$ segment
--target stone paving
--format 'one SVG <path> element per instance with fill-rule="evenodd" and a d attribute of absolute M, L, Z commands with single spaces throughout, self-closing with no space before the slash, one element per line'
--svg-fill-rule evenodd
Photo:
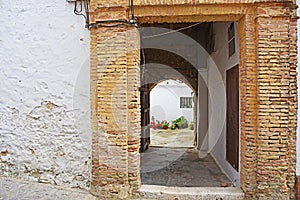
<path fill-rule="evenodd" d="M 154 147 L 150 147 L 147 151 L 141 154 L 141 174 L 142 184 L 153 185 L 175 186 L 178 187 L 225 187 L 232 186 L 231 181 L 225 176 L 217 165 L 212 157 L 208 155 L 204 158 L 199 158 L 198 154 L 198 150 L 191 148 L 171 148 L 167 147 L 163 148 Z"/>
<path fill-rule="evenodd" d="M 87 191 L 79 189 L 70 189 L 41 183 L 18 180 L 18 179 L 0 177 L 0 200 L 57 200 L 96 200 L 97 198 L 93 196 Z"/>
<path fill-rule="evenodd" d="M 210 155 L 208 155 L 204 158 L 199 158 L 198 150 L 194 149 L 194 131 L 189 129 L 175 130 L 155 130 L 151 129 L 151 144 L 149 149 L 145 152 L 141 154 L 141 174 L 142 184 L 153 185 L 159 185 L 181 187 L 225 187 L 232 186 L 231 182 L 221 170 Z"/>

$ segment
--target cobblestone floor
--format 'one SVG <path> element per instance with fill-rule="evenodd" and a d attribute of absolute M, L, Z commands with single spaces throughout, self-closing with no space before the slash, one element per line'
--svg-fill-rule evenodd
<path fill-rule="evenodd" d="M 91 195 L 88 191 L 77 189 L 68 189 L 56 186 L 52 186 L 52 185 L 33 182 L 23 181 L 16 179 L 0 177 L 0 200 L 96 200 L 97 198 Z"/>

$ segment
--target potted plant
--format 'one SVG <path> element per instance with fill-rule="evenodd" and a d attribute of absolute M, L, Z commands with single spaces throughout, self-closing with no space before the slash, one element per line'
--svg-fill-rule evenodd
<path fill-rule="evenodd" d="M 179 127 L 175 126 L 177 125 L 173 123 L 170 125 L 170 129 L 173 130 L 174 130 Z"/>
<path fill-rule="evenodd" d="M 168 130 L 169 124 L 166 120 L 164 120 L 160 123 L 162 124 L 162 128 L 166 130 L 167 128 Z"/>
<path fill-rule="evenodd" d="M 162 123 L 158 120 L 156 120 L 156 127 L 155 125 L 156 129 L 162 129 Z"/>

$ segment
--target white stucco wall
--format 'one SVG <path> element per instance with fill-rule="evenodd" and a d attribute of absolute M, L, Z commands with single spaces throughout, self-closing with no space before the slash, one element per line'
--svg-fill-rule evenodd
<path fill-rule="evenodd" d="M 215 43 L 214 51 L 211 55 L 211 59 L 208 60 L 208 81 L 209 103 L 209 129 L 208 127 L 209 136 L 208 140 L 209 144 L 209 150 L 211 150 L 211 153 L 221 168 L 233 182 L 238 187 L 240 182 L 239 178 L 239 174 L 226 160 L 226 85 L 225 87 L 226 79 L 226 70 L 230 69 L 239 63 L 239 44 L 238 40 L 239 36 L 237 23 L 235 23 L 235 39 L 236 53 L 229 57 L 227 41 L 227 30 L 231 23 L 232 22 L 218 22 L 214 23 Z"/>
<path fill-rule="evenodd" d="M 154 116 L 156 120 L 166 120 L 170 122 L 175 119 L 183 115 L 189 122 L 193 122 L 193 118 L 194 108 L 180 108 L 180 97 L 193 97 L 193 90 L 191 89 L 184 83 L 178 84 L 178 82 L 170 80 L 168 80 L 160 83 L 151 90 L 150 95 L 150 117 Z"/>
<path fill-rule="evenodd" d="M 91 143 L 89 81 L 89 31 L 84 28 L 84 21 L 82 17 L 73 14 L 73 4 L 68 3 L 64 0 L 18 0 L 14 1 L 6 0 L 0 0 L 1 15 L 0 20 L 0 78 L 1 82 L 0 97 L 0 175 L 18 177 L 23 179 L 73 187 L 88 188 L 90 183 L 91 155 Z"/>

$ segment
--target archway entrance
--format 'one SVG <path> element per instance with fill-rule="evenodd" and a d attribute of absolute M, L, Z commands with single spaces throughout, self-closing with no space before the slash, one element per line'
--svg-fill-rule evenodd
<path fill-rule="evenodd" d="M 296 59 L 297 52 L 296 45 L 296 5 L 292 2 L 235 2 L 227 3 L 184 1 L 136 1 L 135 14 L 143 24 L 163 23 L 220 22 L 238 22 L 240 49 L 239 77 L 240 89 L 240 107 L 239 111 L 240 131 L 240 160 L 239 164 L 240 178 L 240 186 L 249 198 L 262 198 L 285 199 L 293 196 L 295 179 L 296 107 L 297 102 L 296 81 Z M 140 138 L 140 109 L 139 88 L 140 82 L 139 35 L 136 27 L 124 25 L 115 26 L 114 22 L 119 22 L 128 18 L 128 12 L 127 2 L 122 2 L 118 5 L 112 4 L 108 1 L 102 2 L 92 1 L 91 6 L 91 22 L 100 22 L 100 26 L 96 26 L 91 29 L 91 49 L 97 49 L 91 55 L 91 94 L 93 139 L 92 174 L 91 192 L 104 198 L 135 199 L 139 198 L 140 180 L 139 150 Z M 216 74 L 200 69 L 199 74 Z M 109 21 L 107 26 L 101 26 L 104 19 Z M 219 151 L 225 150 L 223 145 L 217 145 L 222 148 L 214 150 Z M 225 137 L 216 141 L 224 144 Z M 200 133 L 198 141 L 206 141 L 199 139 L 205 136 Z M 215 86 L 222 82 L 212 81 Z M 229 45 L 233 38 L 227 37 Z M 198 103 L 200 113 L 202 103 Z M 200 129 L 206 125 L 199 125 Z M 222 100 L 215 103 L 224 103 Z M 227 30 L 222 32 L 227 35 Z"/>
<path fill-rule="evenodd" d="M 141 170 L 142 184 L 156 184 L 170 186 L 218 187 L 239 186 L 239 156 L 239 136 L 240 132 L 239 121 L 226 120 L 226 111 L 230 118 L 239 119 L 239 73 L 231 74 L 231 68 L 235 65 L 239 65 L 239 45 L 238 24 L 233 22 L 219 22 L 199 23 L 157 23 L 145 25 L 141 30 L 142 57 L 141 64 L 141 110 L 142 122 L 141 145 L 141 159 Z M 167 94 L 166 85 L 174 82 L 168 81 L 162 82 L 163 88 L 158 83 L 167 79 L 179 80 L 192 88 L 189 97 L 182 91 L 177 92 L 177 106 L 182 103 L 178 100 L 182 97 L 183 104 L 193 103 L 194 105 L 183 105 L 195 108 L 192 114 L 195 122 L 194 137 L 194 145 L 184 146 L 183 135 L 178 134 L 178 138 L 175 138 L 175 149 L 170 149 L 161 144 L 168 143 L 162 135 L 167 131 L 155 131 L 156 127 L 169 129 L 169 123 L 180 116 L 174 117 L 175 119 L 165 119 L 173 112 L 156 105 L 151 105 L 151 91 L 159 87 L 161 93 Z M 156 101 L 167 107 L 173 104 L 171 94 L 167 97 L 161 95 Z M 237 94 L 235 102 L 226 105 L 226 96 L 232 97 L 233 93 Z M 158 137 L 160 141 L 153 140 L 151 133 L 162 133 Z M 175 162 L 178 167 L 175 171 L 169 170 Z M 162 149 L 148 147 L 154 144 L 159 145 Z M 181 142 L 183 149 L 176 149 Z M 215 173 L 210 173 L 213 168 Z M 167 175 L 167 180 L 162 178 Z M 226 91 L 227 85 L 230 90 Z M 235 79 L 233 83 L 229 82 Z"/>

